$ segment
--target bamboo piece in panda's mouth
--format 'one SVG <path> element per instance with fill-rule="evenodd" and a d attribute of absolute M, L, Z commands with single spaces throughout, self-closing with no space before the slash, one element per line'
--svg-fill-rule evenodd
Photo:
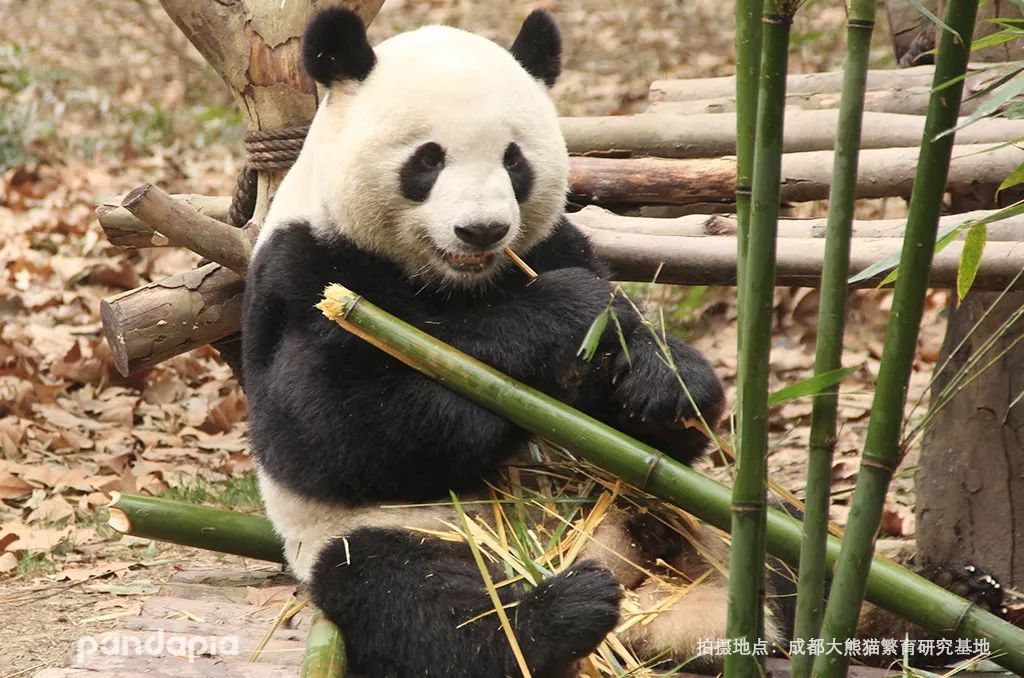
<path fill-rule="evenodd" d="M 521 258 L 509 247 L 505 247 L 504 252 L 509 258 L 531 281 L 537 278 L 538 274 Z"/>

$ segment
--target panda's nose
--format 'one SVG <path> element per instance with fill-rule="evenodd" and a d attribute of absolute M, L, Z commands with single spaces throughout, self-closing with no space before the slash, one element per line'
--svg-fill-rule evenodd
<path fill-rule="evenodd" d="M 509 230 L 509 224 L 501 222 L 479 222 L 465 225 L 456 226 L 454 230 L 458 238 L 469 245 L 482 250 L 491 247 L 505 236 Z"/>

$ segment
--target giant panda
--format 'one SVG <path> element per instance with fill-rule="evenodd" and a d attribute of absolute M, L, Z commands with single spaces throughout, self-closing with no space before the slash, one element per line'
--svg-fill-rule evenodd
<path fill-rule="evenodd" d="M 374 676 L 502 676 L 516 673 L 515 660 L 499 626 L 487 621 L 456 627 L 492 607 L 466 545 L 425 538 L 407 527 L 436 527 L 452 510 L 441 506 L 395 511 L 381 505 L 444 501 L 450 492 L 477 492 L 529 439 L 527 432 L 429 380 L 330 323 L 314 307 L 327 283 L 339 282 L 399 317 L 516 378 L 560 397 L 688 462 L 703 452 L 708 440 L 700 430 L 677 423 L 700 415 L 714 426 L 723 410 L 723 388 L 706 359 L 681 341 L 669 339 L 672 358 L 689 389 L 684 392 L 648 331 L 628 308 L 618 312 L 626 349 L 610 329 L 594 362 L 581 372 L 576 352 L 593 321 L 609 304 L 612 288 L 586 237 L 564 217 L 569 161 L 549 89 L 559 74 L 561 42 L 553 19 L 542 10 L 529 15 L 510 49 L 454 28 L 433 26 L 402 34 L 371 48 L 358 16 L 340 8 L 316 14 L 303 35 L 303 67 L 326 91 L 297 162 L 284 179 L 256 245 L 246 284 L 243 329 L 244 376 L 250 407 L 250 437 L 267 513 L 285 542 L 289 566 L 310 588 L 313 600 L 344 631 L 354 672 Z M 530 590 L 506 586 L 501 593 L 517 605 L 511 617 L 524 655 L 535 677 L 573 675 L 575 661 L 591 652 L 618 621 L 623 580 L 636 579 L 607 555 L 595 553 Z M 601 535 L 622 550 L 642 548 L 627 515 L 614 515 L 601 528 Z M 712 587 L 720 611 L 701 615 L 701 632 L 724 634 L 725 589 Z M 504 255 L 505 246 L 520 254 L 540 276 L 531 282 Z M 653 650 L 676 642 L 668 632 Z"/>
<path fill-rule="evenodd" d="M 723 388 L 706 359 L 679 339 L 668 337 L 668 350 L 686 389 L 668 366 L 660 346 L 622 297 L 615 297 L 621 331 L 608 329 L 594 361 L 583 366 L 575 355 L 585 334 L 612 297 L 607 269 L 564 213 L 568 176 L 567 151 L 548 91 L 560 73 L 561 41 L 551 16 L 539 10 L 527 17 L 510 49 L 454 28 L 432 26 L 394 36 L 372 49 L 357 14 L 330 8 L 313 16 L 302 39 L 303 67 L 326 90 L 297 161 L 282 182 L 254 249 L 246 283 L 243 323 L 243 369 L 249 405 L 250 437 L 267 514 L 284 541 L 288 565 L 309 587 L 314 603 L 343 630 L 353 674 L 377 677 L 424 675 L 473 678 L 518 674 L 516 659 L 493 616 L 464 624 L 493 608 L 467 545 L 424 536 L 453 515 L 447 501 L 451 490 L 465 497 L 479 493 L 526 444 L 529 433 L 433 382 L 326 320 L 315 307 L 326 285 L 337 281 L 404 320 L 527 384 L 538 387 L 690 464 L 709 443 L 703 430 L 678 423 L 701 418 L 713 428 L 724 411 Z M 641 656 L 684 661 L 696 655 L 698 642 L 725 638 L 726 576 L 714 573 L 684 597 L 624 563 L 665 561 L 684 578 L 706 574 L 708 561 L 727 562 L 722 542 L 696 528 L 693 543 L 680 543 L 643 516 L 620 510 L 606 516 L 580 560 L 531 589 L 515 584 L 500 589 L 529 670 L 539 678 L 575 676 L 576 666 L 618 624 L 624 588 L 651 609 L 673 601 L 665 612 L 622 635 Z M 522 256 L 540 276 L 531 282 L 508 260 L 506 246 Z M 777 609 L 767 610 L 767 640 L 783 638 Z"/>

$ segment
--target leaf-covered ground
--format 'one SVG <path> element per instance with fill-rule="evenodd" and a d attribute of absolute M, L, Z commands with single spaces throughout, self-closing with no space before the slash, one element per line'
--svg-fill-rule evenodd
<path fill-rule="evenodd" d="M 111 491 L 154 493 L 255 511 L 257 499 L 246 452 L 244 395 L 213 349 L 201 349 L 126 380 L 117 374 L 101 332 L 98 310 L 100 299 L 193 266 L 195 256 L 174 250 L 126 251 L 108 245 L 92 213 L 96 201 L 150 181 L 171 192 L 229 193 L 239 166 L 241 119 L 220 83 L 162 13 L 156 0 L 45 1 L 0 0 L 0 217 L 0 616 L 0 676 L 59 661 L 73 639 L 134 609 L 171 569 L 216 556 L 134 539 L 116 540 L 103 526 L 102 509 Z M 728 74 L 732 69 L 731 3 L 658 1 L 640 3 L 599 0 L 533 3 L 391 0 L 372 30 L 375 39 L 429 22 L 449 22 L 509 43 L 527 9 L 541 4 L 557 12 L 566 35 L 566 73 L 554 93 L 564 114 L 593 115 L 640 111 L 651 79 Z M 889 295 L 862 291 L 854 296 L 846 364 L 862 366 L 845 384 L 834 490 L 851 488 L 878 361 Z M 730 385 L 735 371 L 735 311 L 732 290 L 658 290 L 653 293 L 679 328 L 712 357 Z M 815 290 L 778 290 L 773 352 L 773 389 L 810 375 L 818 295 Z M 827 70 L 840 64 L 842 3 L 811 2 L 795 30 L 794 71 Z M 800 494 L 810 403 L 804 399 L 778 408 L 772 417 L 774 479 Z M 941 344 L 945 292 L 931 295 L 911 392 L 912 400 L 924 391 Z M 913 535 L 912 452 L 896 482 L 884 529 L 894 536 Z M 900 214 L 903 201 L 863 204 L 864 214 Z M 887 40 L 880 34 L 874 56 L 878 66 L 889 63 Z M 725 479 L 729 468 L 709 465 L 709 472 Z M 843 494 L 838 495 L 835 519 L 843 522 Z M 821 205 L 800 206 L 799 214 L 819 213 Z"/>

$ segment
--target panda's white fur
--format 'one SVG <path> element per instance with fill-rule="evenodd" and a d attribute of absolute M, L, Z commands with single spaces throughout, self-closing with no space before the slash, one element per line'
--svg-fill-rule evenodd
<path fill-rule="evenodd" d="M 371 506 L 349 507 L 301 495 L 276 481 L 266 472 L 258 469 L 257 473 L 261 495 L 267 516 L 284 542 L 284 552 L 289 568 L 302 581 L 310 581 L 314 565 L 325 547 L 333 540 L 343 538 L 357 529 L 367 527 L 415 529 L 446 531 L 458 516 L 449 505 L 406 507 Z M 464 501 L 471 500 L 472 496 L 463 496 Z M 467 514 L 474 515 L 470 508 Z"/>
<path fill-rule="evenodd" d="M 512 226 L 496 249 L 506 246 L 524 252 L 547 236 L 563 213 L 568 181 L 568 158 L 555 107 L 543 83 L 530 76 L 508 51 L 485 38 L 449 27 L 429 26 L 392 37 L 375 47 L 377 62 L 367 78 L 358 84 L 347 80 L 331 88 L 319 107 L 300 155 L 277 192 L 256 247 L 264 244 L 280 225 L 301 218 L 308 219 L 326 240 L 341 232 L 363 249 L 390 258 L 398 256 L 409 275 L 458 276 L 437 257 L 434 248 L 447 253 L 461 248 L 452 227 L 467 220 L 504 221 Z M 415 149 L 429 140 L 439 143 L 446 151 L 446 165 L 427 202 L 396 201 L 396 175 Z M 529 158 L 535 177 L 529 199 L 518 203 L 498 158 L 513 139 Z"/>

